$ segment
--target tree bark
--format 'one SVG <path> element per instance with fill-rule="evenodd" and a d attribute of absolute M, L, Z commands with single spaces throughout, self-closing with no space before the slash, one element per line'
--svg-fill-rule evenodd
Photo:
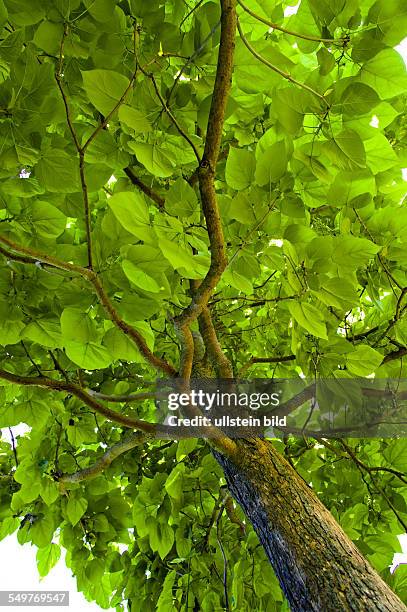
<path fill-rule="evenodd" d="M 403 612 L 407 608 L 369 564 L 312 490 L 270 443 L 261 439 L 237 440 L 239 449 L 238 458 L 233 461 L 214 451 L 215 456 L 224 471 L 230 492 L 243 509 L 254 528 L 278 577 L 281 586 L 293 612 L 350 612 Z"/>

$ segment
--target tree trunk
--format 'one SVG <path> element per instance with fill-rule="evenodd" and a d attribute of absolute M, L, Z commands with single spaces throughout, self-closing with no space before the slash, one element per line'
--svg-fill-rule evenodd
<path fill-rule="evenodd" d="M 289 464 L 269 442 L 259 439 L 237 440 L 239 448 L 239 461 L 234 462 L 217 452 L 213 453 L 224 471 L 230 491 L 253 525 L 279 580 L 282 589 L 293 612 L 340 612 L 344 611 L 393 612 L 406 611 L 406 607 L 372 568 L 313 492 Z"/>

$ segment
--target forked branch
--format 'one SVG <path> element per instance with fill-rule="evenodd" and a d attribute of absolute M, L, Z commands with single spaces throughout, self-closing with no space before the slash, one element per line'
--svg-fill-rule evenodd
<path fill-rule="evenodd" d="M 92 270 L 67 262 L 58 259 L 33 249 L 17 244 L 4 236 L 0 235 L 0 243 L 4 244 L 19 254 L 27 255 L 33 259 L 31 263 L 42 262 L 56 268 L 80 275 L 91 284 L 103 308 L 115 325 L 134 341 L 140 352 L 146 360 L 158 370 L 164 371 L 167 375 L 174 376 L 177 371 L 165 360 L 157 356 L 150 350 L 141 334 L 121 317 L 116 310 L 102 285 L 98 275 Z"/>

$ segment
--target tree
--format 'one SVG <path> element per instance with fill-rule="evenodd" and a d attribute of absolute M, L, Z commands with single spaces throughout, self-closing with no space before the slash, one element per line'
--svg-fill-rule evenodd
<path fill-rule="evenodd" d="M 232 439 L 223 433 L 208 439 L 161 440 L 154 419 L 155 376 L 188 381 L 192 375 L 230 379 L 247 373 L 268 378 L 402 378 L 406 373 L 407 336 L 406 213 L 401 168 L 405 165 L 405 67 L 395 48 L 406 32 L 407 8 L 396 0 L 301 1 L 296 14 L 284 17 L 288 2 L 183 1 L 95 0 L 0 0 L 0 119 L 1 123 L 0 300 L 0 426 L 10 430 L 12 443 L 1 440 L 1 537 L 16 532 L 19 543 L 33 542 L 42 576 L 57 562 L 62 546 L 79 588 L 102 607 L 122 607 L 126 599 L 131 610 L 369 610 L 405 610 L 407 571 L 402 567 L 392 576 L 387 569 L 398 546 L 396 535 L 407 530 L 405 439 L 352 439 L 287 436 L 283 439 Z M 29 427 L 16 443 L 12 428 L 22 422 Z"/>

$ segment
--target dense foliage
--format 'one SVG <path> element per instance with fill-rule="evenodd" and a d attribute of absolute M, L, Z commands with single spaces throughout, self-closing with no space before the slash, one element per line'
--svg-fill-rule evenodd
<path fill-rule="evenodd" d="M 128 395 L 144 390 L 157 374 L 177 373 L 185 339 L 173 322 L 191 302 L 191 289 L 207 274 L 214 248 L 209 248 L 208 219 L 201 214 L 198 168 L 203 156 L 219 48 L 220 8 L 218 1 L 148 0 L 0 0 L 0 427 L 11 428 L 25 422 L 29 430 L 14 443 L 0 441 L 0 536 L 16 533 L 19 542 L 37 545 L 38 568 L 42 576 L 57 562 L 63 546 L 80 590 L 103 607 L 121 606 L 124 600 L 133 600 L 133 610 L 221 610 L 228 604 L 233 610 L 288 610 L 278 583 L 253 530 L 227 496 L 221 470 L 203 440 L 167 441 L 129 435 L 121 415 L 145 423 L 154 419 L 152 399 L 109 401 L 106 396 Z M 295 15 L 283 17 L 291 2 L 246 0 L 239 6 L 232 87 L 226 112 L 215 184 L 229 263 L 208 299 L 215 331 L 236 375 L 243 367 L 251 376 L 406 377 L 407 333 L 407 214 L 401 170 L 406 165 L 405 70 L 403 60 L 394 48 L 407 32 L 407 5 L 401 0 L 302 0 Z M 396 535 L 407 530 L 406 440 L 329 441 L 290 438 L 276 442 L 378 571 L 407 600 L 407 570 L 401 566 L 392 577 L 387 569 L 398 546 Z M 98 462 L 108 447 L 125 442 L 131 450 L 86 475 L 69 477 Z"/>

